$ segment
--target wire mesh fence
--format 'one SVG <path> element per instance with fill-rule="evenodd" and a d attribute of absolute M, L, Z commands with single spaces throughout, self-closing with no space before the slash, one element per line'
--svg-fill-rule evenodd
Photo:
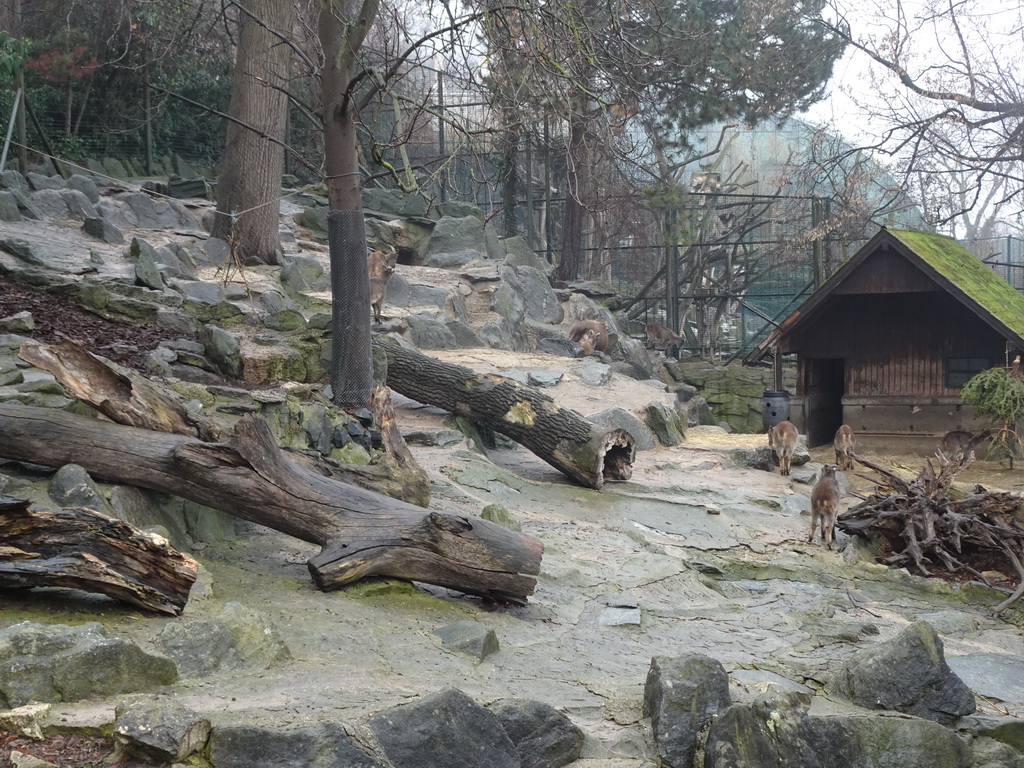
<path fill-rule="evenodd" d="M 847 225 L 854 215 L 834 201 L 797 195 L 763 195 L 675 190 L 670 204 L 657 202 L 618 179 L 590 192 L 589 225 L 583 236 L 580 279 L 604 284 L 609 294 L 617 297 L 627 334 L 643 339 L 647 322 L 659 322 L 682 335 L 684 351 L 720 358 L 743 354 L 784 318 L 872 234 L 876 225 L 862 214 L 860 228 Z M 472 77 L 422 66 L 417 76 L 407 78 L 398 90 L 383 93 L 362 115 L 368 185 L 398 187 L 427 198 L 433 205 L 456 200 L 477 205 L 502 236 L 519 235 L 544 259 L 558 261 L 569 183 L 566 157 L 567 127 L 561 120 L 541 115 L 534 123 L 514 130 L 495 128 L 507 124 Z M 165 96 L 152 104 L 150 118 L 130 105 L 116 114 L 82 114 L 71 137 L 56 105 L 41 103 L 33 142 L 46 133 L 57 138 L 55 153 L 126 155 L 138 168 L 148 124 L 155 157 L 175 155 L 215 168 L 223 147 L 223 119 L 181 99 Z M 966 247 L 1018 290 L 1024 291 L 1024 240 L 1009 236 L 965 240 Z M 288 139 L 310 169 L 323 163 L 319 128 L 293 106 Z M 386 158 L 392 173 L 372 173 L 375 159 Z M 7 117 L 10 93 L 0 95 L 0 116 Z"/>

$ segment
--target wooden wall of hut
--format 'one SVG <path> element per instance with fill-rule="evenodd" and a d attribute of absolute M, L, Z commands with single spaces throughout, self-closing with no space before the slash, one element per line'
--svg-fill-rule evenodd
<path fill-rule="evenodd" d="M 785 352 L 800 352 L 797 394 L 807 393 L 809 363 L 820 359 L 838 358 L 844 360 L 845 374 L 844 394 L 850 396 L 959 396 L 960 388 L 947 386 L 947 363 L 951 358 L 985 360 L 988 367 L 1004 364 L 1005 342 L 1001 335 L 949 294 L 935 290 L 929 292 L 835 295 L 815 319 L 786 339 Z"/>

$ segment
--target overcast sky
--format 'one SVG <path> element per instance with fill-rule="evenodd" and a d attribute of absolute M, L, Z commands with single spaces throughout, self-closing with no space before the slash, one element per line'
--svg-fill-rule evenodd
<path fill-rule="evenodd" d="M 915 74 L 939 67 L 954 59 L 962 59 L 953 27 L 947 23 L 931 23 L 928 17 L 935 18 L 935 13 L 929 13 L 929 5 L 947 20 L 950 4 L 957 6 L 960 29 L 977 67 L 990 67 L 992 62 L 1024 78 L 1024 3 L 1020 0 L 904 0 L 899 4 L 894 0 L 838 0 L 839 10 L 849 22 L 854 37 L 863 40 L 881 40 L 895 28 L 896 8 L 902 7 L 911 45 L 907 67 Z M 837 65 L 829 89 L 829 97 L 805 113 L 804 117 L 815 122 L 831 123 L 852 141 L 879 134 L 880 127 L 860 105 L 891 103 L 891 94 L 879 94 L 872 84 L 872 75 L 881 76 L 884 86 L 899 91 L 895 76 L 886 72 L 863 53 L 851 48 Z"/>

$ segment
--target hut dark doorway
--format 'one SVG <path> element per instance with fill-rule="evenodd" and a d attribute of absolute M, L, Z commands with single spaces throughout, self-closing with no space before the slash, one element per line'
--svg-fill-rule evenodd
<path fill-rule="evenodd" d="M 813 447 L 831 443 L 836 431 L 843 422 L 843 413 L 842 400 L 845 390 L 845 359 L 841 358 L 806 359 L 806 388 L 804 400 L 804 415 L 808 446 Z"/>

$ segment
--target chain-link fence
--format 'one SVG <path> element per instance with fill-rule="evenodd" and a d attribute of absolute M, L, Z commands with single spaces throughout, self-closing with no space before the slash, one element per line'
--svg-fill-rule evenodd
<path fill-rule="evenodd" d="M 593 174 L 601 188 L 589 191 L 588 226 L 583 236 L 580 279 L 602 284 L 621 309 L 626 332 L 641 339 L 647 322 L 659 322 L 682 334 L 685 349 L 708 356 L 729 358 L 750 348 L 789 313 L 872 234 L 877 225 L 870 216 L 846 210 L 828 199 L 788 195 L 749 195 L 702 189 L 692 176 L 690 191 L 672 190 L 659 201 L 622 172 L 614 182 L 603 167 Z M 566 170 L 567 125 L 543 114 L 532 124 L 514 124 L 488 103 L 483 88 L 473 78 L 423 66 L 399 85 L 401 92 L 385 92 L 361 115 L 368 185 L 399 188 L 426 197 L 432 206 L 455 200 L 477 205 L 502 236 L 519 235 L 545 260 L 556 262 L 561 250 L 567 191 L 571 186 Z M 157 156 L 170 153 L 217 162 L 209 153 L 222 145 L 222 119 L 204 113 L 200 104 L 165 95 L 150 105 L 150 114 L 167 118 L 149 122 Z M 138 155 L 146 125 L 145 114 L 128 106 L 117 115 L 83 116 L 79 151 Z M 1024 240 L 1011 236 L 965 241 L 966 246 L 1013 286 L 1024 291 Z M 293 107 L 289 130 L 290 142 L 312 168 L 322 162 L 319 129 Z M 56 106 L 41 103 L 38 131 L 60 136 Z M 188 132 L 207 120 L 203 140 L 189 143 Z M 0 96 L 0 111 L 8 107 L 9 97 Z"/>
<path fill-rule="evenodd" d="M 1019 291 L 1024 292 L 1024 239 L 1009 235 L 999 237 L 973 238 L 960 241 L 967 249 L 989 266 L 1001 277 Z"/>

